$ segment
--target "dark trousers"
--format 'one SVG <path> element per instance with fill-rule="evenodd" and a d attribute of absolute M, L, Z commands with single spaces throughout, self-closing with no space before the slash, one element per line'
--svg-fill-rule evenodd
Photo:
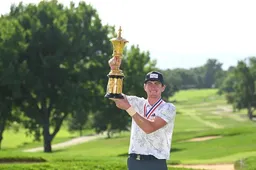
<path fill-rule="evenodd" d="M 129 157 L 127 161 L 128 169 L 129 170 L 166 170 L 168 169 L 167 166 L 166 160 L 161 159 L 149 160 L 136 160 L 135 158 Z"/>

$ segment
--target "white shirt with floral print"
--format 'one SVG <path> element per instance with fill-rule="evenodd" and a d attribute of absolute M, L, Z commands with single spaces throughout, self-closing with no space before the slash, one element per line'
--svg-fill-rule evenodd
<path fill-rule="evenodd" d="M 145 114 L 153 107 L 149 104 L 147 99 L 142 98 L 134 96 L 126 96 L 130 104 L 135 110 L 139 114 L 144 117 L 152 120 L 156 116 L 160 117 L 168 123 L 163 127 L 154 132 L 147 134 L 139 127 L 132 118 L 131 134 L 130 139 L 129 154 L 133 153 L 145 155 L 152 155 L 159 159 L 163 159 L 170 160 L 170 153 L 174 123 L 176 112 L 175 106 L 173 104 L 162 101 L 160 105 L 153 111 L 153 108 L 151 111 L 151 115 L 147 118 Z"/>

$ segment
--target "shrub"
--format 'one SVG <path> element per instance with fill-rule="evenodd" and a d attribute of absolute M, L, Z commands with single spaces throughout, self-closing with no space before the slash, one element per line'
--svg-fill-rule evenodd
<path fill-rule="evenodd" d="M 234 167 L 235 165 L 235 170 L 255 170 L 256 168 L 256 157 L 247 157 L 249 158 L 238 160 L 236 161 Z"/>

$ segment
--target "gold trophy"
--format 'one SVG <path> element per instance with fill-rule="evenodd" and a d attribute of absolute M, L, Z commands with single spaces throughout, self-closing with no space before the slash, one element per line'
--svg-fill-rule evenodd
<path fill-rule="evenodd" d="M 123 82 L 124 75 L 122 71 L 118 68 L 120 67 L 123 55 L 123 50 L 125 45 L 128 41 L 122 38 L 121 35 L 121 26 L 118 31 L 118 35 L 117 37 L 110 40 L 112 42 L 113 48 L 113 52 L 112 56 L 113 56 L 109 61 L 109 65 L 111 66 L 111 70 L 107 76 L 108 76 L 108 79 L 107 92 L 105 96 L 107 98 L 124 98 L 122 94 Z"/>

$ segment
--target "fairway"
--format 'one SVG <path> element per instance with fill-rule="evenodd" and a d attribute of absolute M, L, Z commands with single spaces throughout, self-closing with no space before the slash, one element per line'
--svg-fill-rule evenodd
<path fill-rule="evenodd" d="M 256 156 L 256 139 L 255 124 L 247 119 L 246 115 L 242 112 L 233 113 L 231 106 L 226 104 L 224 97 L 218 95 L 214 88 L 209 90 L 193 90 L 181 91 L 169 99 L 175 103 L 177 111 L 173 136 L 171 156 L 171 160 L 168 161 L 169 169 L 178 170 L 188 170 L 188 168 L 174 168 L 172 165 L 184 164 L 185 165 L 193 164 L 198 166 L 198 164 L 233 164 L 237 161 L 252 156 Z M 60 149 L 55 149 L 53 153 L 49 154 L 40 152 L 26 153 L 21 150 L 42 146 L 41 143 L 33 142 L 31 138 L 25 137 L 23 130 L 16 134 L 11 130 L 8 130 L 5 134 L 6 137 L 3 143 L 3 149 L 0 153 L 0 158 L 1 162 L 7 161 L 27 162 L 26 164 L 22 163 L 0 163 L 0 170 L 12 169 L 16 170 L 21 169 L 28 169 L 32 170 L 47 169 L 52 170 L 57 169 L 64 170 L 68 169 L 75 170 L 82 169 L 87 170 L 91 169 L 100 170 L 115 170 L 126 169 L 126 162 L 129 143 L 129 132 L 124 132 L 117 134 L 112 139 L 103 138 Z M 67 141 L 77 136 L 77 134 L 71 134 L 63 128 L 54 141 L 56 143 Z M 44 162 L 33 164 L 29 162 L 35 160 L 44 160 Z M 212 137 L 207 140 L 202 140 L 202 137 Z M 93 133 L 89 129 L 87 134 Z M 192 139 L 197 138 L 197 140 Z"/>

